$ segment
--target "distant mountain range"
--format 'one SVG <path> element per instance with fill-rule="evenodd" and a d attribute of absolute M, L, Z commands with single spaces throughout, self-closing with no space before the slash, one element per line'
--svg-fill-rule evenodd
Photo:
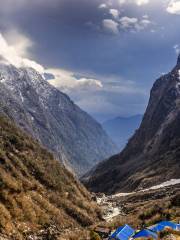
<path fill-rule="evenodd" d="M 0 64 L 0 112 L 8 117 L 21 127 L 24 130 L 36 139 L 40 141 L 40 143 L 52 152 L 68 167 L 74 170 L 79 175 L 84 173 L 105 158 L 106 158 L 117 152 L 117 148 L 99 124 L 94 119 L 72 102 L 68 96 L 61 92 L 51 85 L 36 71 L 30 68 L 17 68 L 11 65 Z"/>
<path fill-rule="evenodd" d="M 129 139 L 134 133 L 136 129 L 138 129 L 139 126 L 142 120 L 143 115 L 133 115 L 135 116 L 127 117 L 117 117 L 113 119 L 105 121 L 102 125 L 105 130 L 112 139 L 116 144 L 118 146 L 119 150 L 122 150 L 125 146 L 127 143 Z"/>
<path fill-rule="evenodd" d="M 89 189 L 96 192 L 104 192 L 108 193 L 125 192 L 149 187 L 171 179 L 180 178 L 180 97 L 180 58 L 179 56 L 176 67 L 169 73 L 159 78 L 154 84 L 151 93 L 149 103 L 140 126 L 121 153 L 116 155 L 101 163 L 84 177 L 84 182 Z"/>

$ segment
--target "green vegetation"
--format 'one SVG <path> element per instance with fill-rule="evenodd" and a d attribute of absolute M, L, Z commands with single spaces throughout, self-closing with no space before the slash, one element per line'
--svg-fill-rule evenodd
<path fill-rule="evenodd" d="M 100 215 L 100 210 L 92 200 L 89 194 L 83 186 L 75 179 L 73 175 L 69 172 L 57 161 L 53 158 L 52 154 L 48 152 L 28 136 L 22 132 L 6 119 L 0 116 L 0 217 L 0 233 L 5 233 L 9 236 L 13 236 L 13 239 L 25 239 L 28 234 L 36 232 L 42 229 L 47 229 L 47 226 L 56 226 L 59 232 L 67 228 L 84 227 L 91 225 Z"/>

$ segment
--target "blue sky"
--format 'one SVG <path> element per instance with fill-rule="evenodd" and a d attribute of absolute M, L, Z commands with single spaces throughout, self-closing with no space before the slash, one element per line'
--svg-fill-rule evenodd
<path fill-rule="evenodd" d="M 97 119 L 101 121 L 117 116 L 128 116 L 144 112 L 148 101 L 150 88 L 155 80 L 164 73 L 169 71 L 175 64 L 180 47 L 180 33 L 179 29 L 180 19 L 180 0 L 170 0 L 67 0 L 0 0 L 1 7 L 0 12 L 0 30 L 1 34 L 0 43 L 0 55 L 6 56 L 6 59 L 12 63 L 22 65 L 22 58 L 24 65 L 32 64 L 44 74 L 49 82 L 68 94 L 78 105 Z"/>

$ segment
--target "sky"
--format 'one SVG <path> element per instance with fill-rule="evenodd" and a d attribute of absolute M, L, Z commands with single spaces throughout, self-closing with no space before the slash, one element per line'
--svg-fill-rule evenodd
<path fill-rule="evenodd" d="M 53 85 L 69 95 L 79 106 L 101 122 L 117 116 L 129 116 L 137 114 L 143 114 L 146 108 L 148 102 L 150 90 L 155 80 L 163 74 L 171 70 L 175 63 L 180 50 L 180 33 L 179 29 L 180 19 L 180 0 L 58 0 L 0 0 L 0 56 L 9 63 L 19 67 L 26 66 L 35 68 L 38 71 Z"/>

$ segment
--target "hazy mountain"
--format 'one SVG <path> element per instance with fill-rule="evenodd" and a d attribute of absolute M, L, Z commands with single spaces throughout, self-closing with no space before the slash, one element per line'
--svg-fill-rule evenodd
<path fill-rule="evenodd" d="M 86 184 L 92 191 L 100 191 L 109 193 L 121 191 L 129 191 L 154 185 L 173 178 L 179 178 L 180 168 L 180 89 L 180 56 L 179 58 L 176 67 L 169 73 L 161 77 L 155 82 L 151 92 L 149 103 L 141 124 L 139 128 L 130 140 L 124 150 L 119 154 L 114 156 L 98 165 L 96 169 L 92 171 L 86 179 Z"/>
<path fill-rule="evenodd" d="M 53 158 L 53 155 L 44 149 L 30 137 L 21 131 L 5 118 L 0 117 L 0 216 L 0 233 L 9 237 L 6 239 L 57 239 L 53 234 L 62 232 L 66 229 L 73 229 L 88 226 L 98 219 L 99 211 L 95 203 L 91 201 L 91 197 L 84 187 L 77 181 L 71 173 L 67 171 L 61 163 Z"/>
<path fill-rule="evenodd" d="M 105 130 L 112 139 L 116 144 L 118 146 L 119 150 L 122 150 L 125 146 L 127 143 L 129 139 L 134 133 L 137 128 L 138 128 L 142 120 L 142 115 L 134 115 L 136 116 L 126 117 L 117 117 L 113 119 L 105 121 L 102 125 Z"/>
<path fill-rule="evenodd" d="M 75 170 L 76 173 L 80 174 L 85 172 L 103 159 L 108 157 L 116 152 L 116 147 L 99 124 L 95 120 L 73 103 L 69 97 L 61 92 L 51 85 L 38 74 L 35 70 L 28 68 L 22 68 L 18 69 L 11 65 L 6 65 L 0 64 L 0 111 L 4 113 L 13 120 L 21 127 L 42 143 L 46 147 L 51 151 L 68 166 Z"/>

